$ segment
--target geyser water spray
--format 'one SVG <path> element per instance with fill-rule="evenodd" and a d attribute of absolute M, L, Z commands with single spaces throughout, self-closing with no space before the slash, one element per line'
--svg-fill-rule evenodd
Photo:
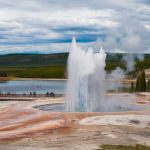
<path fill-rule="evenodd" d="M 75 37 L 73 37 L 71 50 L 69 54 L 68 63 L 68 73 L 67 92 L 67 96 L 66 107 L 67 111 L 74 112 L 79 111 L 77 112 L 82 112 L 99 111 L 104 104 L 105 94 L 105 70 L 104 70 L 106 63 L 105 64 L 106 54 L 102 48 L 101 48 L 99 52 L 94 53 L 93 49 L 91 47 L 87 50 L 82 49 L 81 47 L 77 45 Z"/>

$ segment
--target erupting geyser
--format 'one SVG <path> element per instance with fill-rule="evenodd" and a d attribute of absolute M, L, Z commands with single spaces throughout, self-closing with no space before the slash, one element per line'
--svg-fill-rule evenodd
<path fill-rule="evenodd" d="M 68 63 L 68 75 L 67 92 L 67 96 L 66 107 L 67 111 L 76 112 L 76 111 L 81 112 L 99 111 L 104 104 L 105 94 L 105 72 L 104 67 L 105 69 L 105 64 L 106 54 L 102 48 L 98 53 L 94 53 L 94 50 L 90 48 L 87 50 L 85 50 L 80 47 L 76 44 L 76 41 L 75 36 L 72 41 L 72 46 L 71 50 L 69 54 Z"/>
<path fill-rule="evenodd" d="M 126 94 L 122 95 L 122 94 L 107 95 L 108 90 L 114 90 L 119 89 L 121 81 L 123 80 L 125 76 L 124 71 L 117 67 L 116 69 L 109 74 L 107 72 L 107 78 L 106 80 L 105 66 L 106 54 L 102 48 L 101 48 L 99 52 L 94 52 L 94 50 L 90 48 L 87 50 L 83 49 L 76 44 L 75 38 L 73 38 L 71 52 L 70 50 L 68 61 L 68 77 L 67 88 L 66 99 L 65 108 L 63 103 L 54 103 L 43 105 L 36 106 L 35 108 L 40 108 L 38 109 L 47 111 L 56 112 L 61 112 L 65 111 L 72 112 L 114 112 L 131 111 L 148 109 L 150 107 L 146 105 L 141 105 L 137 104 L 136 95 L 134 94 Z"/>

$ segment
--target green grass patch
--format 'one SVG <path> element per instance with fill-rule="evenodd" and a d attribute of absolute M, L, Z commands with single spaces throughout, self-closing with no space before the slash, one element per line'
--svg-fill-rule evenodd
<path fill-rule="evenodd" d="M 59 53 L 57 54 L 14 54 L 0 55 L 0 72 L 5 73 L 9 76 L 11 77 L 30 78 L 65 78 L 66 76 L 66 71 L 67 63 L 68 53 Z M 107 72 L 111 72 L 113 70 L 117 67 L 119 67 L 125 70 L 126 70 L 126 62 L 122 59 L 124 55 L 128 55 L 126 54 L 107 54 L 106 62 L 106 66 L 105 68 Z M 132 77 L 136 77 L 138 71 L 142 70 L 146 68 L 149 68 L 150 64 L 150 55 L 146 54 L 148 55 L 144 55 L 145 60 L 141 61 L 136 60 L 135 66 L 135 70 L 134 71 L 129 73 L 128 75 L 132 78 Z"/>
<path fill-rule="evenodd" d="M 100 150 L 102 149 L 103 150 L 150 150 L 150 147 L 149 146 L 137 144 L 138 145 L 133 146 L 129 145 L 131 146 L 123 145 L 104 145 L 100 146 Z"/>
<path fill-rule="evenodd" d="M 57 65 L 55 66 L 51 66 L 35 67 L 25 67 L 19 68 L 21 67 L 16 67 L 8 68 L 10 67 L 4 68 L 0 68 L 0 71 L 2 71 L 6 72 L 8 76 L 12 77 L 27 78 L 65 78 L 66 74 L 65 71 L 66 73 L 66 66 L 64 65 Z"/>

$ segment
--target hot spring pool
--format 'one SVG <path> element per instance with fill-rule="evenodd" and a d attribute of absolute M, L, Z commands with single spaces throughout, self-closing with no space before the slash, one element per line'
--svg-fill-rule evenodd
<path fill-rule="evenodd" d="M 95 112 L 119 112 L 134 111 L 140 111 L 145 110 L 149 108 L 149 106 L 145 105 L 141 104 L 143 105 L 134 104 L 136 105 L 132 106 L 134 105 L 130 106 L 117 106 L 112 109 L 100 109 L 97 111 Z M 66 112 L 65 105 L 64 103 L 55 103 L 53 104 L 38 105 L 33 107 L 36 108 L 40 110 L 52 112 Z"/>

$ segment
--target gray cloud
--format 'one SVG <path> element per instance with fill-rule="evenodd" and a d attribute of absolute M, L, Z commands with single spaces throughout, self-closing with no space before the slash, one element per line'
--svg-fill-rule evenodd
<path fill-rule="evenodd" d="M 82 46 L 90 46 L 94 47 L 103 46 L 105 50 L 112 51 L 116 51 L 116 50 L 128 52 L 150 53 L 150 4 L 148 0 L 107 0 L 103 1 L 93 0 L 76 0 L 74 1 L 68 0 L 5 0 L 7 1 L 0 0 L 0 53 L 6 53 L 15 52 L 18 50 L 23 52 L 32 49 L 33 51 L 58 52 L 67 51 L 69 50 L 70 40 L 73 35 L 77 36 Z M 63 46 L 60 49 L 59 46 Z M 98 38 L 97 42 L 93 42 L 97 40 Z"/>

